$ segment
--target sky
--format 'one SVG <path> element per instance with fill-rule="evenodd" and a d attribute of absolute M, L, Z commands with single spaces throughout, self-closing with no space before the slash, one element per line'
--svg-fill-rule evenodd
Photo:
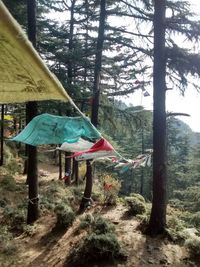
<path fill-rule="evenodd" d="M 183 96 L 177 91 L 167 91 L 166 100 L 166 110 L 167 112 L 186 113 L 191 116 L 177 116 L 175 117 L 183 121 L 189 125 L 192 130 L 196 132 L 200 132 L 200 93 L 199 93 L 194 89 L 189 89 L 189 87 L 186 91 L 185 96 Z M 135 106 L 138 105 L 142 105 L 145 109 L 149 110 L 153 110 L 153 99 L 152 92 L 149 91 L 150 95 L 151 96 L 145 97 L 144 97 L 142 92 L 140 89 L 139 91 L 134 93 L 133 95 L 128 98 L 125 99 L 125 101 L 128 105 L 129 103 Z"/>
<path fill-rule="evenodd" d="M 200 132 L 200 118 L 199 120 L 200 112 L 200 94 L 193 88 L 187 88 L 184 97 L 176 90 L 171 90 L 167 91 L 166 98 L 166 112 L 173 112 L 186 113 L 190 115 L 189 117 L 181 116 L 177 116 L 178 119 L 180 119 L 189 125 L 192 130 L 196 132 Z M 153 110 L 153 93 L 151 90 L 147 89 L 151 96 L 145 97 L 143 95 L 142 90 L 139 90 L 130 96 L 121 100 L 127 104 L 131 104 L 135 106 L 138 105 L 143 105 L 145 109 Z M 200 0 L 188 0 L 191 4 L 191 8 L 196 14 L 198 11 L 198 17 L 200 20 Z M 55 18 L 55 14 L 52 14 L 52 17 Z M 184 43 L 185 49 L 187 47 Z M 66 20 L 66 17 L 62 18 Z M 200 78 L 199 81 L 200 83 Z"/>
<path fill-rule="evenodd" d="M 173 112 L 186 113 L 190 115 L 189 117 L 183 116 L 179 116 L 175 117 L 183 121 L 189 125 L 192 130 L 196 132 L 200 132 L 200 91 L 199 93 L 193 88 L 188 87 L 186 91 L 184 96 L 183 96 L 176 90 L 171 90 L 167 91 L 166 98 L 166 111 L 169 112 Z M 150 96 L 146 97 L 144 97 L 142 91 L 140 90 L 136 92 L 131 96 L 125 100 L 126 103 L 130 103 L 135 106 L 136 105 L 143 105 L 145 109 L 152 110 L 153 110 L 153 94 L 152 92 L 148 90 L 150 94 Z M 195 12 L 199 11 L 199 15 L 198 17 L 200 20 L 200 1 L 198 0 L 189 0 Z"/>

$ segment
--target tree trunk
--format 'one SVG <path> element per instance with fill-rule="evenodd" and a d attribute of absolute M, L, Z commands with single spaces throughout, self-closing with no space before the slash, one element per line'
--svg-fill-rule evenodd
<path fill-rule="evenodd" d="M 87 160 L 86 163 L 86 170 L 87 168 L 86 175 L 86 184 L 85 188 L 84 195 L 81 202 L 79 212 L 83 212 L 88 206 L 90 206 L 92 200 L 91 199 L 92 187 L 93 183 L 92 174 L 92 168 L 90 160 Z"/>
<path fill-rule="evenodd" d="M 102 54 L 104 38 L 105 23 L 106 17 L 106 0 L 101 0 L 100 5 L 100 17 L 98 35 L 96 50 L 95 66 L 94 73 L 93 97 L 92 108 L 91 121 L 96 128 L 98 124 L 98 114 L 99 106 L 100 88 L 99 86 L 100 82 L 100 77 L 102 58 Z M 91 196 L 93 183 L 92 174 L 92 167 L 89 160 L 88 162 L 87 160 L 87 167 L 86 184 L 84 194 L 82 201 L 80 205 L 80 211 L 83 211 L 91 200 Z"/>
<path fill-rule="evenodd" d="M 59 166 L 59 180 L 62 180 L 62 153 L 59 149 L 58 154 L 59 152 L 58 156 L 58 160 L 59 164 L 58 162 Z"/>
<path fill-rule="evenodd" d="M 65 172 L 64 181 L 66 185 L 70 185 L 71 183 L 71 169 L 72 169 L 71 165 L 72 161 L 70 157 L 69 159 L 68 156 L 72 155 L 71 154 L 70 152 L 65 152 Z"/>
<path fill-rule="evenodd" d="M 38 200 L 38 180 L 37 159 L 37 148 L 33 146 L 28 146 L 28 158 L 27 179 L 29 187 L 28 190 L 29 199 L 28 206 L 27 223 L 30 224 L 37 220 L 39 215 Z M 34 47 L 36 47 L 36 4 L 35 0 L 27 0 L 27 7 L 28 29 L 28 36 Z M 30 122 L 37 114 L 37 103 L 35 102 L 29 102 L 26 106 L 27 117 Z"/>
<path fill-rule="evenodd" d="M 74 8 L 76 0 L 73 0 L 71 3 L 71 9 L 70 26 L 69 39 L 68 48 L 70 53 L 72 54 L 73 47 L 73 43 L 74 25 Z M 65 175 L 64 177 L 66 186 L 71 184 L 71 158 L 67 158 L 67 156 L 72 155 L 67 152 L 65 154 Z M 70 57 L 69 56 L 68 65 L 68 69 L 67 74 L 68 72 L 68 84 L 69 88 L 71 87 L 73 74 L 72 61 Z"/>
<path fill-rule="evenodd" d="M 4 153 L 4 104 L 2 104 L 1 107 L 1 152 L 0 150 L 1 155 L 0 162 L 0 166 L 4 165 L 3 164 L 4 158 L 3 151 Z"/>
<path fill-rule="evenodd" d="M 166 224 L 166 186 L 167 182 L 166 165 L 166 120 L 165 101 L 166 85 L 165 81 L 166 71 L 165 44 L 165 20 L 166 0 L 155 0 L 154 27 L 154 66 L 153 75 L 154 97 L 153 127 L 153 195 L 152 208 L 151 213 L 150 220 L 147 232 L 152 235 L 156 235 L 164 233 Z"/>
<path fill-rule="evenodd" d="M 58 157 L 59 171 L 59 180 L 62 180 L 62 151 L 58 150 Z M 60 106 L 58 108 L 58 115 L 61 116 L 62 114 Z"/>
<path fill-rule="evenodd" d="M 106 17 L 106 0 L 101 0 L 100 5 L 100 17 L 99 26 L 97 43 L 96 50 L 95 67 L 94 72 L 94 76 L 93 95 L 92 110 L 91 121 L 93 124 L 93 125 L 97 127 L 98 123 L 99 102 L 100 94 L 100 76 L 102 61 L 102 54 L 104 38 L 105 25 Z"/>
<path fill-rule="evenodd" d="M 79 171 L 78 160 L 77 162 L 74 158 L 74 171 L 75 179 L 75 183 L 78 187 L 79 181 Z"/>
<path fill-rule="evenodd" d="M 145 169 L 141 168 L 141 179 L 140 190 L 140 194 L 143 195 L 144 193 L 144 170 Z M 141 146 L 142 145 L 141 153 L 144 154 L 144 126 L 142 123 L 141 136 L 141 144 L 142 142 Z"/>

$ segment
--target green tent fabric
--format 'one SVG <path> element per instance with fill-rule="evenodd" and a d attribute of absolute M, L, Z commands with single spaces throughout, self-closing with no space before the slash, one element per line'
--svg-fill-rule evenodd
<path fill-rule="evenodd" d="M 72 143 L 77 142 L 80 137 L 84 139 L 94 141 L 102 137 L 101 135 L 88 119 L 84 117 L 64 117 L 47 114 L 43 114 L 37 116 L 24 128 L 24 130 L 11 140 L 21 142 L 31 145 L 35 146 L 45 144 L 61 144 L 64 142 Z"/>

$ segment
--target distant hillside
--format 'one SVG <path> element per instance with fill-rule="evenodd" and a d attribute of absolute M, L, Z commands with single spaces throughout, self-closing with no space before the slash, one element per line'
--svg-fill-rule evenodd
<path fill-rule="evenodd" d="M 191 146 L 197 146 L 195 145 L 200 144 L 200 133 L 196 132 L 193 132 L 192 130 L 186 123 L 179 119 L 175 118 L 173 118 L 173 127 L 177 128 L 177 129 L 179 132 L 181 136 L 188 136 L 188 137 L 190 141 Z"/>

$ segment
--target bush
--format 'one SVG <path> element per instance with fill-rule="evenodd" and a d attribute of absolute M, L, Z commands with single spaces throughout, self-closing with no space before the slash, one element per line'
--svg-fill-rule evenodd
<path fill-rule="evenodd" d="M 186 240 L 185 244 L 186 246 L 189 250 L 192 257 L 198 257 L 199 259 L 200 255 L 200 237 L 196 236 L 192 237 Z"/>
<path fill-rule="evenodd" d="M 94 221 L 94 217 L 90 214 L 86 214 L 85 216 L 81 218 L 81 223 L 80 221 L 79 228 L 81 229 L 85 229 L 92 225 L 92 224 Z"/>
<path fill-rule="evenodd" d="M 25 210 L 18 208 L 19 207 L 14 208 L 10 207 L 5 207 L 3 215 L 4 215 L 4 219 L 12 231 L 17 232 L 23 232 L 24 230 L 25 223 L 26 221 Z"/>
<path fill-rule="evenodd" d="M 130 197 L 134 197 L 141 201 L 141 202 L 145 203 L 145 200 L 143 196 L 139 194 L 135 193 L 131 193 L 130 196 Z"/>
<path fill-rule="evenodd" d="M 125 255 L 121 252 L 120 245 L 114 233 L 114 225 L 110 222 L 102 217 L 98 217 L 94 218 L 91 214 L 87 214 L 84 219 L 80 224 L 85 226 L 85 225 L 89 226 L 88 231 L 89 235 L 73 250 L 69 258 L 68 266 L 88 266 L 88 263 L 97 262 L 105 260 L 107 261 L 109 260 L 113 261 L 115 259 L 126 260 Z"/>
<path fill-rule="evenodd" d="M 129 210 L 128 210 L 131 215 L 135 216 L 139 214 L 144 214 L 146 211 L 146 204 L 144 199 L 141 195 L 137 194 L 134 194 L 134 197 L 133 195 L 129 197 L 125 197 L 125 201 L 129 208 Z"/>
<path fill-rule="evenodd" d="M 114 225 L 107 220 L 102 217 L 101 218 L 100 216 L 96 218 L 94 222 L 94 226 L 93 228 L 95 233 L 98 234 L 103 234 L 110 233 L 114 232 Z"/>
<path fill-rule="evenodd" d="M 6 177 L 5 175 L 1 181 L 1 186 L 4 190 L 11 191 L 15 191 L 16 189 L 16 184 L 15 180 L 12 176 L 8 175 Z"/>
<path fill-rule="evenodd" d="M 191 213 L 190 220 L 189 219 L 190 223 L 199 229 L 200 227 L 200 211 L 192 214 Z"/>
<path fill-rule="evenodd" d="M 79 248 L 75 248 L 71 255 L 68 264 L 65 266 L 88 266 L 88 264 L 95 262 L 112 260 L 116 259 L 122 255 L 120 251 L 120 246 L 114 234 L 110 233 L 104 234 L 99 234 L 93 233 L 88 236 L 85 239 L 78 247 Z"/>
<path fill-rule="evenodd" d="M 91 260 L 96 259 L 94 260 L 112 259 L 117 258 L 119 254 L 120 250 L 120 246 L 117 240 L 115 235 L 111 233 L 101 234 L 92 233 L 92 234 L 87 237 L 86 238 L 85 243 L 84 241 L 83 251 L 82 251 L 85 257 L 90 259 Z"/>
<path fill-rule="evenodd" d="M 60 204 L 56 206 L 54 211 L 55 211 L 57 219 L 56 226 L 56 228 L 62 229 L 66 229 L 73 224 L 73 222 L 75 219 L 75 214 L 69 206 L 62 204 Z"/>
<path fill-rule="evenodd" d="M 184 232 L 185 228 L 186 230 L 184 222 L 176 217 L 177 216 L 171 216 L 166 219 L 168 219 L 167 224 L 168 228 L 166 229 L 170 237 L 173 241 L 182 241 L 188 238 L 188 234 L 185 230 Z"/>
<path fill-rule="evenodd" d="M 17 246 L 16 245 L 11 243 L 12 242 L 7 242 L 2 251 L 2 253 L 8 256 L 10 256 L 14 255 L 17 251 Z"/>
<path fill-rule="evenodd" d="M 104 191 L 104 204 L 111 205 L 116 205 L 117 201 L 118 194 L 121 187 L 121 185 L 120 181 L 119 181 L 109 174 L 103 174 L 102 176 L 102 180 Z"/>

